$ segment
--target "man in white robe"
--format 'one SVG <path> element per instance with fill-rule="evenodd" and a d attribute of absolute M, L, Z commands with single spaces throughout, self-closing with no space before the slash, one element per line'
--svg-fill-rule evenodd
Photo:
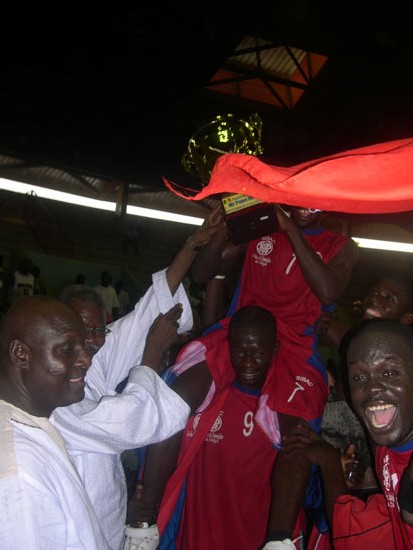
<path fill-rule="evenodd" d="M 55 406 L 66 406 L 83 398 L 86 372 L 90 364 L 90 356 L 85 350 L 85 333 L 81 318 L 63 302 L 43 296 L 26 298 L 10 308 L 4 319 L 0 334 L 0 476 L 0 549 L 5 550 L 27 549 L 35 550 L 110 550 L 89 498 L 64 446 L 63 439 L 48 420 Z"/>
<path fill-rule="evenodd" d="M 164 336 L 168 319 L 173 326 L 177 325 L 177 315 L 181 314 L 179 321 L 179 333 L 187 332 L 192 326 L 192 310 L 185 291 L 181 283 L 197 253 L 198 247 L 206 243 L 219 226 L 220 218 L 217 211 L 185 243 L 168 268 L 153 275 L 153 284 L 131 313 L 108 326 L 109 332 L 105 338 L 105 318 L 103 308 L 88 300 L 76 298 L 70 288 L 62 297 L 82 316 L 90 342 L 90 347 L 95 354 L 87 376 L 86 397 L 83 401 L 72 406 L 56 410 L 51 420 L 61 433 L 87 490 L 111 548 L 115 550 L 122 548 L 124 539 L 127 503 L 127 487 L 121 457 L 123 451 L 162 441 L 183 429 L 189 415 L 189 407 L 176 393 L 167 386 L 157 374 L 162 368 L 162 358 L 172 343 L 172 339 L 166 340 Z M 127 376 L 129 381 L 119 395 L 115 389 Z M 177 310 L 177 304 L 182 304 L 182 313 Z M 164 322 L 164 331 L 159 325 Z"/>

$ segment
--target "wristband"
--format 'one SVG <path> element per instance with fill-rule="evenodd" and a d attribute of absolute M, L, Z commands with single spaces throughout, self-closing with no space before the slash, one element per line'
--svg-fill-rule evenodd
<path fill-rule="evenodd" d="M 262 550 L 296 550 L 296 549 L 295 545 L 291 539 L 285 539 L 283 540 L 273 540 L 268 542 L 264 545 Z"/>
<path fill-rule="evenodd" d="M 400 485 L 399 498 L 399 502 L 401 509 L 413 514 L 413 482 L 410 477 L 408 470 L 406 470 L 402 478 Z"/>

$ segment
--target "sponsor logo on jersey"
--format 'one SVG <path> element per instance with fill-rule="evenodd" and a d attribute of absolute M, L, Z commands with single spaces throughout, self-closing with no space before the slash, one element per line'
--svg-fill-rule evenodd
<path fill-rule="evenodd" d="M 383 471 L 382 473 L 383 477 L 383 481 L 384 491 L 388 507 L 391 508 L 398 507 L 398 503 L 395 497 L 397 487 L 399 479 L 397 473 L 391 474 L 389 464 L 390 466 L 390 458 L 389 454 L 385 454 L 383 461 Z"/>

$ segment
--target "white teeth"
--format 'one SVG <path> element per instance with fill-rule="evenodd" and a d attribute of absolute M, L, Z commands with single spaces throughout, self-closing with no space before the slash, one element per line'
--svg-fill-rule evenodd
<path fill-rule="evenodd" d="M 392 423 L 396 413 L 396 407 L 391 404 L 379 404 L 366 407 L 366 416 L 368 417 L 369 421 L 373 427 L 378 429 L 385 428 Z"/>
<path fill-rule="evenodd" d="M 381 313 L 379 311 L 369 308 L 366 309 L 366 314 L 367 314 L 373 317 L 380 318 L 382 317 Z"/>
<path fill-rule="evenodd" d="M 385 410 L 387 409 L 395 407 L 393 406 L 395 405 L 387 404 L 382 404 L 384 405 L 379 405 L 371 406 L 367 408 L 370 411 Z"/>

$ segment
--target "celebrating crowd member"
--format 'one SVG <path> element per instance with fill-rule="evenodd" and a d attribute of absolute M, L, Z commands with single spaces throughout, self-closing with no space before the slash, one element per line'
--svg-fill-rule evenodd
<path fill-rule="evenodd" d="M 177 337 L 177 330 L 182 333 L 190 329 L 192 322 L 191 307 L 181 282 L 201 246 L 206 243 L 219 226 L 221 217 L 218 211 L 211 211 L 204 225 L 189 237 L 168 268 L 153 275 L 153 284 L 129 314 L 107 326 L 104 306 L 93 290 L 82 287 L 68 287 L 61 296 L 82 317 L 86 331 L 86 341 L 93 358 L 86 382 L 86 397 L 80 403 L 56 410 L 51 419 L 62 434 L 92 502 L 111 548 L 118 550 L 123 544 L 126 518 L 127 490 L 121 455 L 123 451 L 162 441 L 184 428 L 189 412 L 188 405 L 157 376 L 164 366 L 164 355 Z M 114 391 L 126 377 L 128 381 L 120 394 Z"/>
<path fill-rule="evenodd" d="M 320 466 L 322 474 L 326 508 L 331 528 L 334 548 L 338 550 L 351 547 L 357 550 L 374 547 L 392 550 L 408 549 L 413 547 L 413 529 L 411 520 L 413 507 L 412 474 L 411 456 L 413 451 L 413 403 L 411 398 L 413 391 L 413 328 L 392 320 L 378 319 L 365 323 L 351 339 L 347 353 L 347 364 L 352 403 L 358 415 L 364 423 L 375 446 L 376 471 L 384 494 L 372 494 L 366 502 L 348 493 L 343 475 L 338 451 L 305 426 L 298 428 L 294 433 L 284 438 L 282 454 L 288 458 L 297 453 Z"/>
<path fill-rule="evenodd" d="M 390 272 L 378 280 L 368 292 L 364 299 L 357 302 L 360 307 L 363 320 L 379 318 L 393 319 L 398 321 L 403 324 L 413 324 L 413 283 L 411 277 L 401 272 Z M 354 330 L 349 325 L 330 318 L 325 315 L 325 320 L 323 334 L 329 344 L 339 348 L 344 339 L 348 339 Z"/>

